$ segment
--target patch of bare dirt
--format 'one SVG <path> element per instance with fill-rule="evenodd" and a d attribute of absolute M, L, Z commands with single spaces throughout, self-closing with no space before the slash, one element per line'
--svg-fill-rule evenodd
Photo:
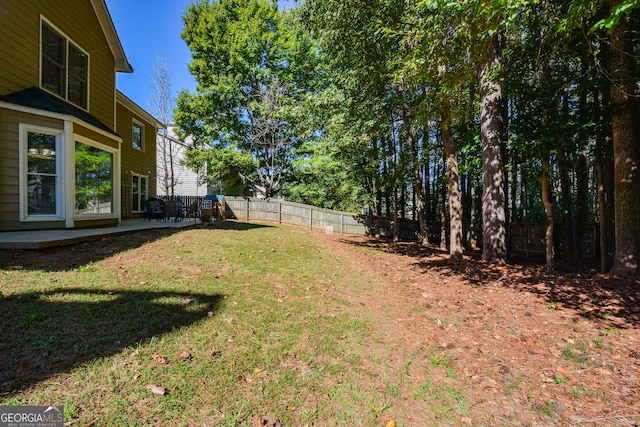
<path fill-rule="evenodd" d="M 518 265 L 494 266 L 480 261 L 478 254 L 465 255 L 463 262 L 450 262 L 446 252 L 412 243 L 392 243 L 363 237 L 349 237 L 317 233 L 317 237 L 333 247 L 342 259 L 351 259 L 355 266 L 384 279 L 383 286 L 365 292 L 349 293 L 346 289 L 343 296 L 364 307 L 372 321 L 372 335 L 367 345 L 368 353 L 378 355 L 367 360 L 384 359 L 403 378 L 408 394 L 394 403 L 384 416 L 403 418 L 408 425 L 503 425 L 640 426 L 640 282 L 591 273 L 566 273 L 547 275 L 542 265 Z M 379 363 L 371 362 L 367 369 L 379 369 Z M 441 399 L 433 395 L 441 392 Z"/>

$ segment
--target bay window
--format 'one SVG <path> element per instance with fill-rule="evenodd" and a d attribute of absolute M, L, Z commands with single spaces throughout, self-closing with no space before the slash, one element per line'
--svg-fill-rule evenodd
<path fill-rule="evenodd" d="M 114 154 L 98 147 L 76 140 L 75 147 L 75 211 L 76 215 L 110 214 L 114 212 Z"/>

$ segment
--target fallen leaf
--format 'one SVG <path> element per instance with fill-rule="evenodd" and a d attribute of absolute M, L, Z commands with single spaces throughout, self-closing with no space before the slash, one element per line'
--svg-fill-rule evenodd
<path fill-rule="evenodd" d="M 556 373 L 557 373 L 563 376 L 567 376 L 568 372 L 567 370 L 559 366 L 556 369 Z"/>
<path fill-rule="evenodd" d="M 182 301 L 182 305 L 187 305 L 193 302 L 193 299 L 192 298 L 188 298 L 183 300 Z"/>
<path fill-rule="evenodd" d="M 396 427 L 396 422 L 393 420 L 391 420 L 387 422 L 386 427 Z"/>
<path fill-rule="evenodd" d="M 282 427 L 282 421 L 274 417 L 263 417 L 256 419 L 253 424 L 253 427 Z"/>
<path fill-rule="evenodd" d="M 98 419 L 94 419 L 94 420 L 88 422 L 84 424 L 84 427 L 90 427 L 97 423 Z"/>
<path fill-rule="evenodd" d="M 137 381 L 141 376 L 141 373 L 137 373 L 133 376 L 132 380 L 133 378 L 133 381 Z"/>
<path fill-rule="evenodd" d="M 192 359 L 192 358 L 191 354 L 185 351 L 183 351 L 183 352 L 175 356 L 177 360 L 184 361 L 188 361 Z"/>
<path fill-rule="evenodd" d="M 168 363 L 166 359 L 163 357 L 155 353 L 152 356 L 153 360 L 154 360 L 158 363 L 162 364 L 166 364 Z"/>
<path fill-rule="evenodd" d="M 146 387 L 151 390 L 152 393 L 157 395 L 164 396 L 166 393 L 166 389 L 157 385 L 153 384 L 151 384 Z"/>
<path fill-rule="evenodd" d="M 472 425 L 472 421 L 471 418 L 467 417 L 461 417 L 460 421 L 461 421 L 462 424 L 470 426 Z"/>

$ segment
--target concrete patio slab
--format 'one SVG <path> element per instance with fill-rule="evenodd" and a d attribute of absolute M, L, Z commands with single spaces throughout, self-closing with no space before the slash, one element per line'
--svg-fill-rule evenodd
<path fill-rule="evenodd" d="M 0 249 L 41 249 L 51 247 L 68 245 L 83 242 L 95 240 L 110 236 L 115 236 L 149 229 L 170 228 L 185 228 L 200 224 L 200 222 L 188 218 L 182 221 L 164 221 L 136 219 L 123 221 L 116 227 L 81 229 L 37 230 L 0 232 Z"/>

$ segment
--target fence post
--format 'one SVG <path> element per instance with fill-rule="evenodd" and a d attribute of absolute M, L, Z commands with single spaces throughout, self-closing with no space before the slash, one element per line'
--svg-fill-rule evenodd
<path fill-rule="evenodd" d="M 309 226 L 310 230 L 313 230 L 313 209 L 310 205 L 309 209 L 310 213 L 310 221 Z"/>
<path fill-rule="evenodd" d="M 282 222 L 282 213 L 281 215 L 282 209 L 282 202 L 278 202 L 278 223 L 281 224 Z"/>
<path fill-rule="evenodd" d="M 340 217 L 340 233 L 343 234 L 344 234 L 344 216 L 341 212 Z"/>
<path fill-rule="evenodd" d="M 246 220 L 248 223 L 249 219 L 250 201 L 250 200 L 248 197 L 246 200 Z"/>

